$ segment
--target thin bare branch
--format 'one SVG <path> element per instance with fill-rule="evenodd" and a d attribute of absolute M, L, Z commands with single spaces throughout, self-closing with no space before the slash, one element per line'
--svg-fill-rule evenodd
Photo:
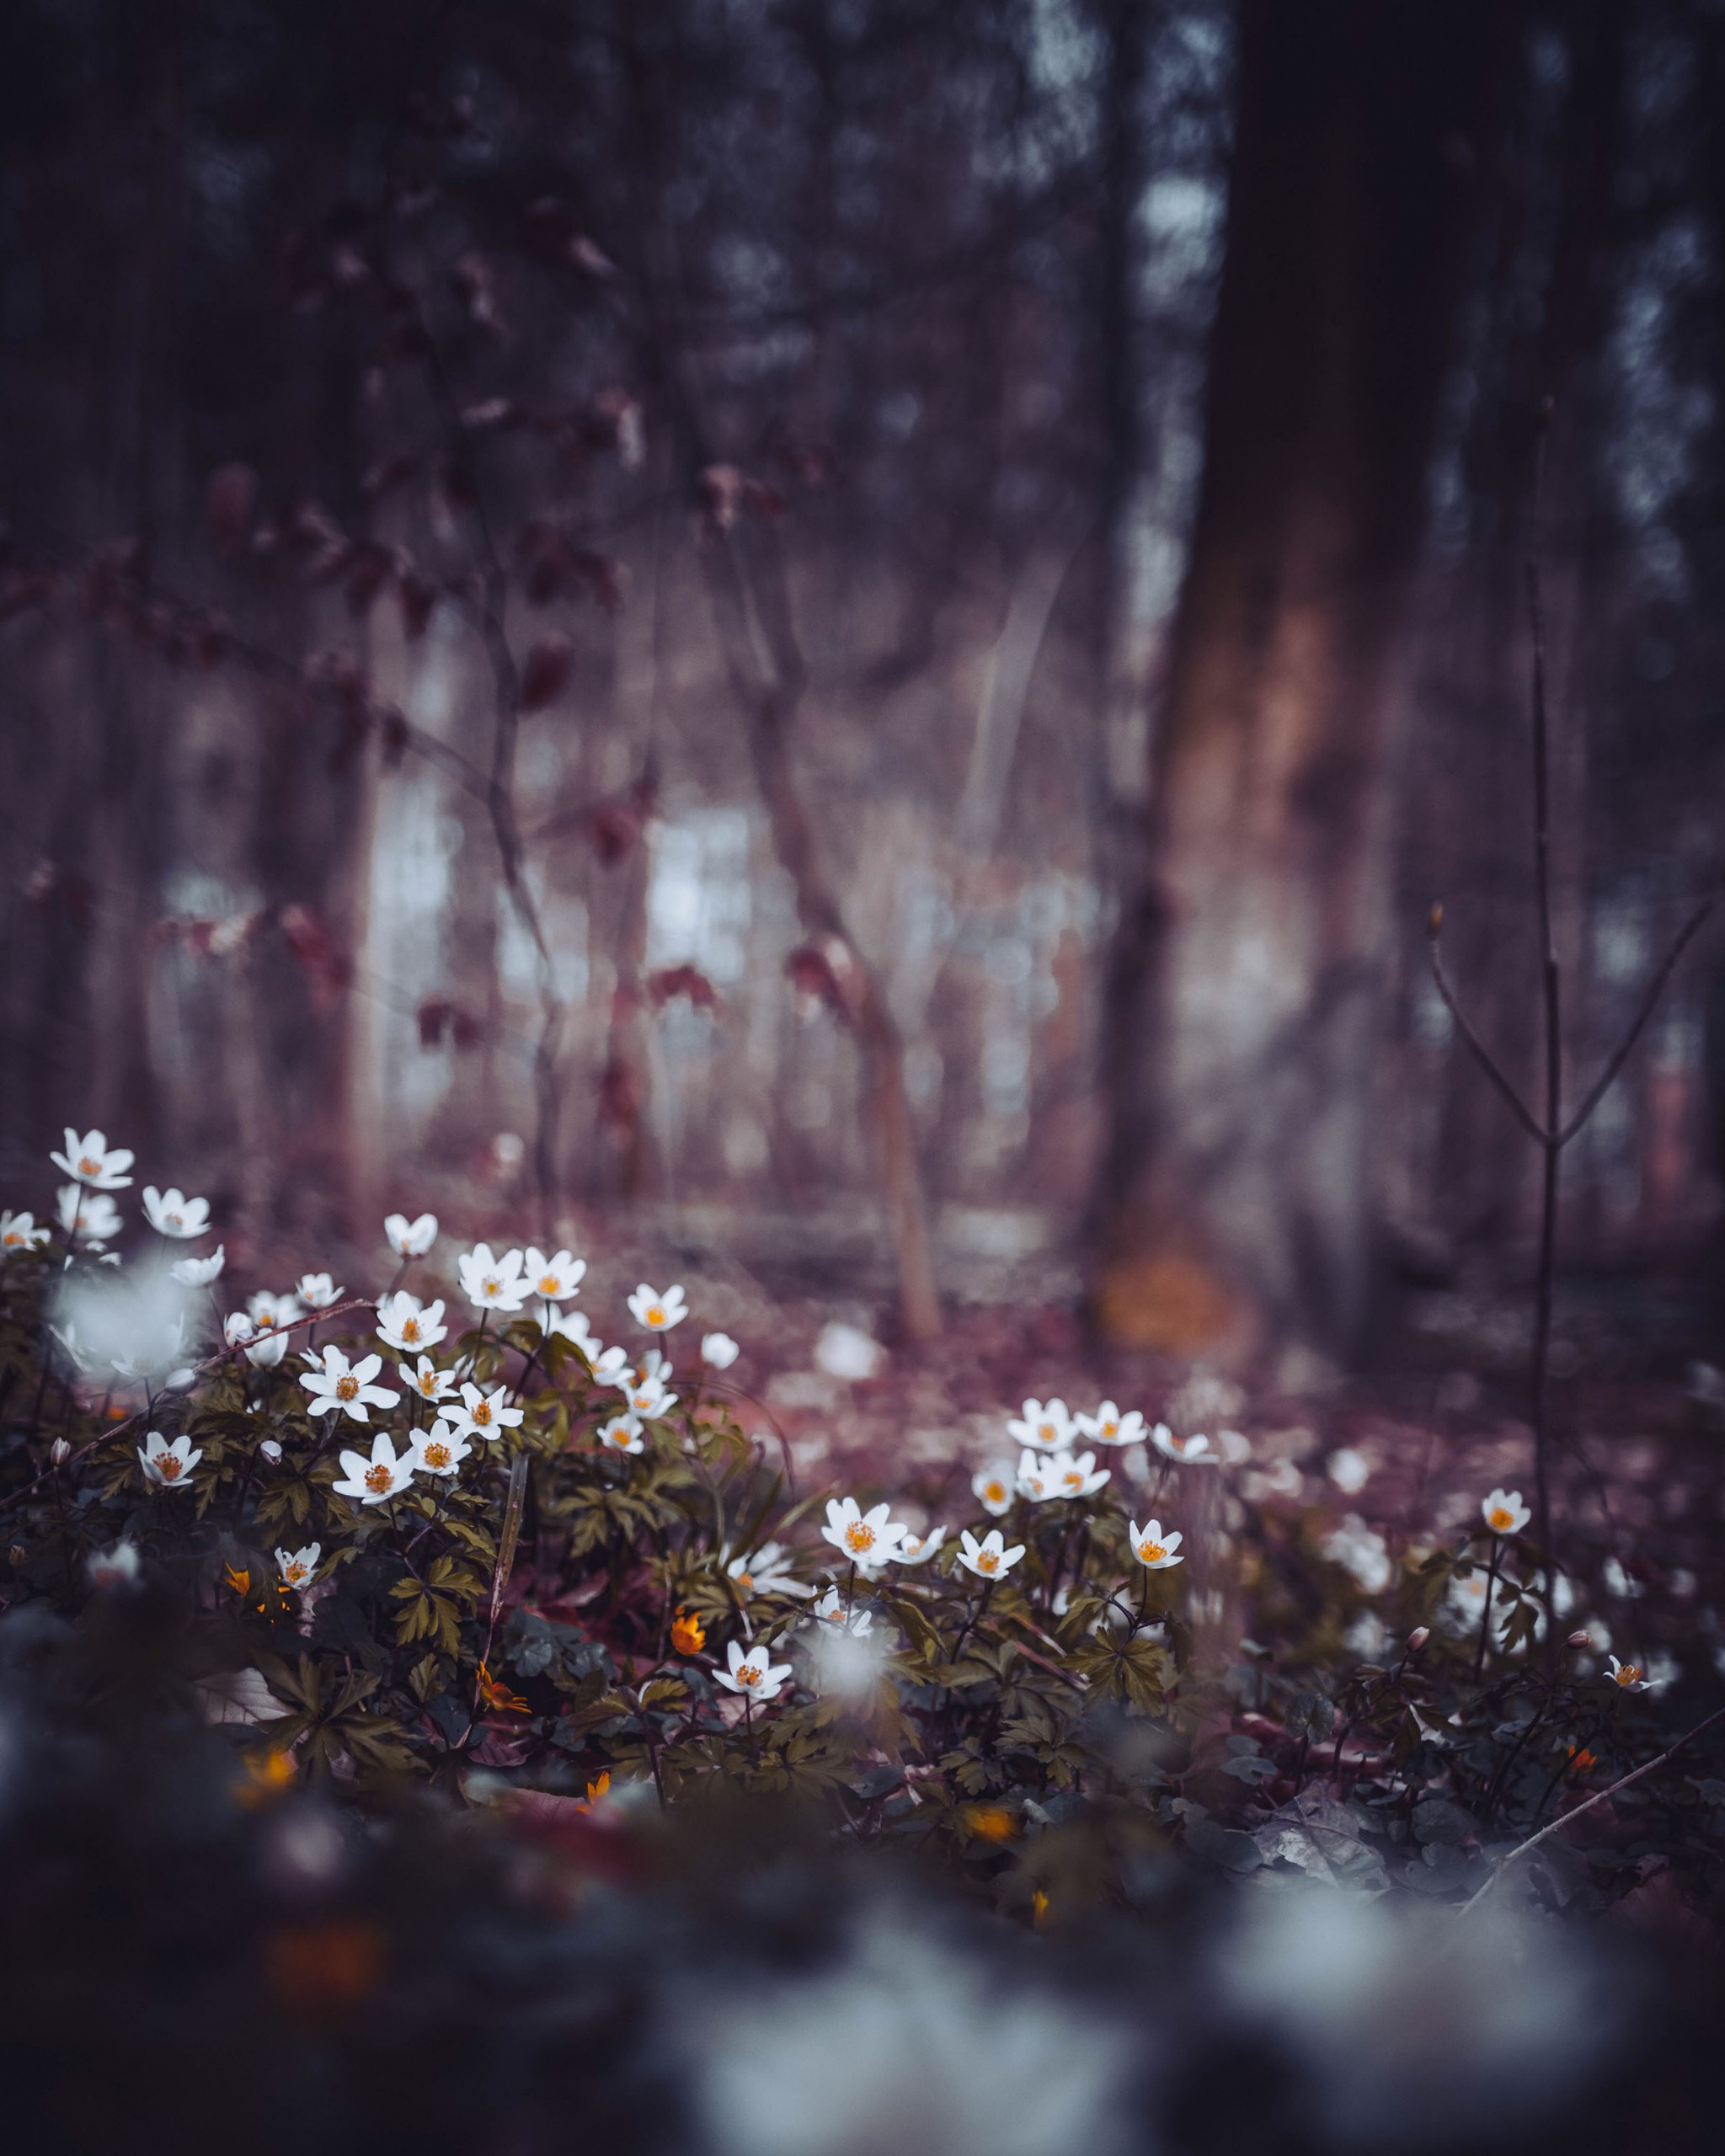
<path fill-rule="evenodd" d="M 1441 908 L 1434 906 L 1429 928 L 1429 953 L 1433 980 L 1466 1045 L 1529 1134 L 1543 1147 L 1547 1143 L 1547 1134 L 1531 1113 L 1463 1012 L 1444 971 L 1440 955 Z"/>

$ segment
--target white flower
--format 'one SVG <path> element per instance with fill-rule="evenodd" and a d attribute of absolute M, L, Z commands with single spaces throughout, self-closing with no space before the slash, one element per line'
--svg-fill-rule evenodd
<path fill-rule="evenodd" d="M 1076 1499 L 1095 1494 L 1111 1480 L 1111 1470 L 1095 1469 L 1095 1454 L 1087 1451 L 1076 1456 L 1065 1450 L 1036 1461 L 1041 1476 L 1050 1486 L 1048 1495 Z"/>
<path fill-rule="evenodd" d="M 667 1391 L 660 1378 L 653 1374 L 644 1374 L 623 1387 L 631 1412 L 645 1421 L 662 1417 L 676 1403 L 679 1396 Z"/>
<path fill-rule="evenodd" d="M 398 1374 L 411 1394 L 431 1402 L 441 1401 L 454 1387 L 456 1381 L 453 1372 L 439 1369 L 430 1356 L 422 1354 L 413 1367 L 404 1363 L 398 1365 Z"/>
<path fill-rule="evenodd" d="M 613 1346 L 589 1358 L 594 1378 L 600 1385 L 627 1386 L 633 1382 L 633 1369 L 624 1350 L 621 1347 Z"/>
<path fill-rule="evenodd" d="M 524 1410 L 507 1405 L 507 1386 L 499 1385 L 487 1394 L 477 1385 L 467 1380 L 461 1387 L 462 1405 L 451 1405 L 446 1412 L 460 1429 L 489 1442 L 499 1439 L 504 1428 L 520 1425 L 524 1418 Z"/>
<path fill-rule="evenodd" d="M 1063 1452 L 1052 1454 L 1043 1454 L 1028 1449 L 1021 1455 L 1015 1483 L 1018 1494 L 1035 1502 L 1047 1502 L 1066 1495 L 1056 1462 L 1070 1460 L 1071 1455 Z"/>
<path fill-rule="evenodd" d="M 109 1151 L 103 1132 L 93 1129 L 82 1138 L 69 1126 L 65 1130 L 65 1153 L 50 1153 L 51 1161 L 77 1183 L 94 1190 L 110 1191 L 130 1187 L 133 1179 L 128 1172 L 135 1159 L 131 1150 L 119 1149 Z"/>
<path fill-rule="evenodd" d="M 714 1681 L 737 1694 L 751 1697 L 763 1703 L 774 1700 L 783 1687 L 784 1679 L 792 1674 L 791 1664 L 770 1664 L 770 1650 L 765 1642 L 757 1643 L 745 1654 L 734 1639 L 728 1646 L 729 1672 L 715 1671 Z"/>
<path fill-rule="evenodd" d="M 438 1225 L 436 1216 L 429 1213 L 423 1214 L 409 1223 L 404 1214 L 398 1213 L 386 1217 L 383 1231 L 391 1247 L 401 1258 L 415 1258 L 427 1255 L 436 1238 Z"/>
<path fill-rule="evenodd" d="M 855 1562 L 878 1565 L 894 1556 L 907 1530 L 902 1524 L 889 1520 L 889 1504 L 883 1502 L 863 1515 L 853 1497 L 829 1500 L 826 1509 L 827 1524 L 820 1529 L 823 1538 Z"/>
<path fill-rule="evenodd" d="M 829 1588 L 813 1605 L 809 1615 L 825 1627 L 859 1639 L 866 1636 L 872 1631 L 873 1618 L 870 1610 L 856 1611 L 840 1596 L 837 1588 Z"/>
<path fill-rule="evenodd" d="M 467 1443 L 464 1435 L 441 1416 L 415 1439 L 411 1460 L 413 1469 L 445 1478 L 453 1478 L 458 1472 L 461 1462 L 471 1455 L 472 1449 Z"/>
<path fill-rule="evenodd" d="M 209 1231 L 209 1203 L 203 1198 L 188 1198 L 176 1187 L 161 1193 L 153 1186 L 147 1186 L 142 1193 L 144 1209 L 152 1228 L 166 1238 L 179 1240 L 195 1240 Z"/>
<path fill-rule="evenodd" d="M 241 1310 L 228 1313 L 223 1321 L 223 1335 L 226 1343 L 230 1347 L 245 1345 L 258 1337 L 258 1329 L 248 1315 Z"/>
<path fill-rule="evenodd" d="M 996 1462 L 977 1470 L 972 1480 L 973 1492 L 986 1512 L 996 1516 L 1002 1516 L 1010 1509 L 1014 1498 L 1016 1481 L 1015 1471 L 1010 1463 Z"/>
<path fill-rule="evenodd" d="M 283 1456 L 283 1449 L 279 1442 L 270 1438 L 260 1441 L 258 1449 L 260 1456 L 272 1464 L 279 1463 Z"/>
<path fill-rule="evenodd" d="M 726 1566 L 727 1575 L 744 1596 L 777 1593 L 804 1599 L 814 1592 L 789 1571 L 790 1556 L 776 1540 L 764 1544 L 757 1550 L 730 1561 Z"/>
<path fill-rule="evenodd" d="M 400 1290 L 377 1306 L 377 1336 L 390 1347 L 408 1355 L 433 1348 L 446 1338 L 448 1328 L 442 1322 L 445 1304 L 439 1299 L 427 1307 L 418 1298 Z"/>
<path fill-rule="evenodd" d="M 86 1561 L 86 1573 L 93 1587 L 100 1591 L 120 1591 L 136 1582 L 139 1569 L 139 1555 L 135 1544 L 123 1538 L 106 1551 L 92 1551 Z"/>
<path fill-rule="evenodd" d="M 247 1309 L 253 1331 L 249 1342 L 242 1343 L 232 1331 L 228 1331 L 229 1344 L 245 1344 L 248 1360 L 256 1368 L 274 1368 L 283 1360 L 288 1343 L 284 1329 L 305 1315 L 296 1296 L 291 1294 L 277 1295 L 261 1290 L 251 1298 Z M 238 1312 L 227 1321 L 229 1328 L 237 1324 Z"/>
<path fill-rule="evenodd" d="M 1367 1594 L 1380 1593 L 1390 1582 L 1393 1570 L 1383 1536 L 1369 1527 L 1359 1514 L 1349 1513 L 1321 1546 L 1321 1554 L 1348 1572 Z"/>
<path fill-rule="evenodd" d="M 1187 1436 L 1177 1435 L 1166 1423 L 1159 1422 L 1148 1433 L 1156 1449 L 1167 1457 L 1178 1462 L 1213 1458 L 1207 1437 L 1200 1433 Z"/>
<path fill-rule="evenodd" d="M 1020 1544 L 1007 1549 L 1001 1529 L 991 1529 L 980 1543 L 969 1530 L 964 1531 L 956 1561 L 980 1577 L 989 1581 L 1003 1575 L 1025 1556 L 1025 1545 Z"/>
<path fill-rule="evenodd" d="M 510 1250 L 494 1258 L 489 1245 L 482 1243 L 457 1260 L 462 1290 L 473 1306 L 482 1312 L 492 1310 L 510 1314 L 521 1310 L 528 1290 L 521 1278 L 524 1254 L 518 1249 Z"/>
<path fill-rule="evenodd" d="M 8 1252 L 14 1250 L 33 1251 L 42 1246 L 49 1241 L 51 1231 L 47 1226 L 36 1227 L 32 1213 L 28 1211 L 18 1214 L 8 1210 L 0 1214 L 0 1249 Z"/>
<path fill-rule="evenodd" d="M 633 1414 L 623 1412 L 613 1417 L 601 1425 L 596 1433 L 596 1440 L 601 1447 L 621 1454 L 639 1454 L 645 1449 L 641 1422 Z"/>
<path fill-rule="evenodd" d="M 564 1314 L 548 1310 L 544 1331 L 547 1338 L 562 1337 L 572 1342 L 591 1367 L 596 1365 L 605 1352 L 600 1341 L 592 1332 L 587 1316 L 578 1310 Z M 621 1362 L 623 1358 L 623 1350 L 613 1350 Z"/>
<path fill-rule="evenodd" d="M 1609 1657 L 1609 1668 L 1605 1673 L 1606 1679 L 1625 1690 L 1638 1692 L 1648 1689 L 1648 1681 L 1641 1665 L 1621 1662 L 1615 1655 Z"/>
<path fill-rule="evenodd" d="M 147 1482 L 163 1487 L 190 1486 L 190 1471 L 202 1457 L 201 1449 L 191 1449 L 190 1438 L 183 1434 L 169 1444 L 158 1431 L 148 1433 L 144 1447 L 136 1449 Z"/>
<path fill-rule="evenodd" d="M 283 1586 L 291 1589 L 301 1589 L 310 1584 L 321 1556 L 321 1542 L 314 1541 L 294 1552 L 290 1552 L 278 1546 L 274 1552 Z"/>
<path fill-rule="evenodd" d="M 1501 1536 L 1517 1535 L 1527 1526 L 1532 1516 L 1531 1510 L 1522 1502 L 1520 1492 L 1496 1488 L 1482 1502 L 1482 1513 L 1485 1524 L 1493 1534 Z"/>
<path fill-rule="evenodd" d="M 1129 1540 L 1134 1555 L 1139 1563 L 1149 1570 L 1164 1569 L 1184 1561 L 1177 1553 L 1184 1537 L 1178 1530 L 1164 1531 L 1158 1521 L 1151 1519 L 1141 1529 L 1134 1522 L 1129 1522 Z"/>
<path fill-rule="evenodd" d="M 215 1253 L 205 1257 L 187 1257 L 174 1262 L 169 1267 L 170 1275 L 179 1284 L 195 1289 L 210 1285 L 220 1276 L 225 1267 L 225 1245 L 219 1245 Z"/>
<path fill-rule="evenodd" d="M 894 1561 L 901 1564 L 920 1564 L 932 1559 L 944 1544 L 947 1530 L 943 1524 L 922 1535 L 907 1532 L 899 1548 L 894 1554 Z"/>
<path fill-rule="evenodd" d="M 531 1246 L 525 1253 L 524 1277 L 529 1294 L 547 1303 L 558 1303 L 574 1296 L 588 1269 L 585 1261 L 578 1260 L 565 1248 L 549 1257 Z"/>
<path fill-rule="evenodd" d="M 334 1283 L 332 1276 L 326 1273 L 309 1273 L 302 1276 L 296 1284 L 296 1295 L 308 1311 L 320 1311 L 332 1308 L 339 1303 L 345 1290 Z"/>
<path fill-rule="evenodd" d="M 1327 1463 L 1329 1478 L 1347 1495 L 1356 1494 L 1370 1478 L 1372 1472 L 1371 1464 L 1361 1452 L 1351 1448 L 1343 1448 L 1332 1454 Z"/>
<path fill-rule="evenodd" d="M 382 1504 L 408 1486 L 415 1470 L 415 1454 L 411 1449 L 398 1458 L 388 1435 L 381 1432 L 376 1436 L 370 1460 L 361 1453 L 343 1449 L 339 1460 L 347 1479 L 333 1483 L 334 1492 L 349 1497 L 364 1507 Z"/>
<path fill-rule="evenodd" d="M 148 1340 L 133 1340 L 130 1352 L 110 1357 L 112 1367 L 120 1378 L 135 1381 L 152 1379 L 173 1369 L 184 1354 L 186 1333 L 184 1317 L 180 1315 Z"/>
<path fill-rule="evenodd" d="M 77 1240 L 99 1247 L 119 1235 L 122 1220 L 113 1199 L 99 1190 L 85 1189 L 76 1182 L 61 1187 L 57 1193 L 56 1209 L 60 1227 L 70 1235 L 75 1227 Z"/>
<path fill-rule="evenodd" d="M 1074 1418 L 1075 1431 L 1104 1444 L 1122 1447 L 1143 1441 L 1146 1433 L 1142 1414 L 1135 1410 L 1124 1415 L 1113 1401 L 1104 1401 L 1092 1415 L 1080 1414 Z"/>
<path fill-rule="evenodd" d="M 1063 1401 L 1052 1399 L 1044 1405 L 1031 1398 L 1024 1401 L 1022 1419 L 1008 1420 L 1007 1434 L 1025 1446 L 1058 1449 L 1068 1447 L 1074 1432 L 1073 1423 Z"/>
<path fill-rule="evenodd" d="M 644 1282 L 628 1299 L 628 1307 L 638 1324 L 653 1331 L 664 1332 L 676 1325 L 688 1314 L 681 1285 L 669 1287 L 661 1295 Z"/>
<path fill-rule="evenodd" d="M 387 1408 L 396 1406 L 399 1396 L 373 1383 L 382 1369 L 382 1357 L 373 1353 L 350 1365 L 345 1353 L 332 1344 L 319 1351 L 306 1351 L 302 1358 L 310 1367 L 298 1382 L 312 1396 L 307 1412 L 313 1417 L 338 1412 L 362 1424 L 370 1422 L 369 1405 Z"/>
<path fill-rule="evenodd" d="M 700 1359 L 714 1370 L 726 1370 L 736 1361 L 740 1352 L 738 1343 L 723 1331 L 714 1331 L 703 1336 L 700 1343 Z"/>

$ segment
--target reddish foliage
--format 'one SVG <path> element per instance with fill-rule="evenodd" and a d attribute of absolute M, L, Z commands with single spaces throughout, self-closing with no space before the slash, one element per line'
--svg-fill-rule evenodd
<path fill-rule="evenodd" d="M 663 1008 L 669 1001 L 681 995 L 694 1007 L 716 1012 L 720 1002 L 711 980 L 692 964 L 683 963 L 661 969 L 649 975 L 645 984 L 647 995 L 654 1008 Z"/>

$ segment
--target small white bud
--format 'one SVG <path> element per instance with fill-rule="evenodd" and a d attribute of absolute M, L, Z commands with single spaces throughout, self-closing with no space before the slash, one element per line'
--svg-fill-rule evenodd
<path fill-rule="evenodd" d="M 282 1448 L 279 1442 L 267 1438 L 259 1444 L 259 1450 L 263 1458 L 273 1463 L 279 1462 L 282 1456 Z"/>
<path fill-rule="evenodd" d="M 72 1449 L 67 1440 L 62 1437 L 56 1439 L 51 1446 L 49 1456 L 51 1464 L 56 1467 L 63 1464 L 70 1456 Z"/>
<path fill-rule="evenodd" d="M 1410 1655 L 1418 1653 L 1429 1641 L 1430 1633 L 1429 1626 L 1422 1625 L 1414 1629 L 1408 1636 L 1406 1645 L 1406 1652 Z"/>

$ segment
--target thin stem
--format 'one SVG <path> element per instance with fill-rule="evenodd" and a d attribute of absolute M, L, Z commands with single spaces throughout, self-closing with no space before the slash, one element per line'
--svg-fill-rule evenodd
<path fill-rule="evenodd" d="M 1464 1043 L 1526 1132 L 1542 1146 L 1546 1141 L 1546 1134 L 1476 1032 L 1463 1011 L 1444 970 L 1439 946 L 1443 917 L 1443 907 L 1434 905 L 1429 917 L 1428 930 L 1429 964 L 1434 982 Z"/>
<path fill-rule="evenodd" d="M 1557 1137 L 1562 1126 L 1561 977 L 1553 937 L 1550 888 L 1549 759 L 1544 620 L 1537 562 L 1530 558 L 1525 570 L 1533 649 L 1532 694 L 1535 879 L 1540 933 L 1546 1055 L 1541 1233 L 1532 1369 L 1537 1505 L 1548 1612 L 1554 1560 L 1549 1470 L 1549 1356 L 1561 1146 Z M 1548 1636 L 1555 1647 L 1555 1636 L 1548 1624 Z"/>
<path fill-rule="evenodd" d="M 1493 1535 L 1480 1631 L 1472 1673 L 1473 1681 L 1477 1686 L 1481 1680 L 1490 1627 L 1493 1600 L 1502 1550 L 1502 1538 Z"/>

